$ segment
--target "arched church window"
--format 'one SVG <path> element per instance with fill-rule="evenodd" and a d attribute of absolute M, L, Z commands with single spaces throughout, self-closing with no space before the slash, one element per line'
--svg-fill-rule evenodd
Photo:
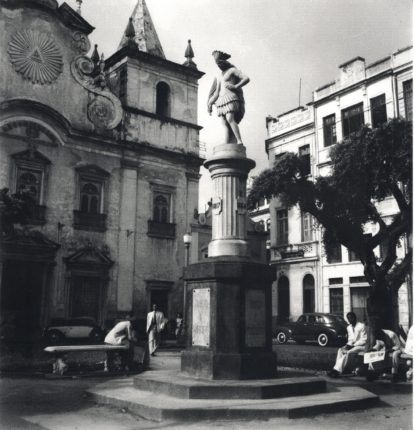
<path fill-rule="evenodd" d="M 153 221 L 163 223 L 169 223 L 170 203 L 170 198 L 166 195 L 158 194 L 154 196 L 153 215 Z"/>
<path fill-rule="evenodd" d="M 169 85 L 164 82 L 158 82 L 156 89 L 156 114 L 161 116 L 170 117 L 171 113 L 171 93 Z"/>
<path fill-rule="evenodd" d="M 85 213 L 96 214 L 100 212 L 100 188 L 101 188 L 100 184 L 96 183 L 87 182 L 82 184 L 80 192 L 81 204 L 81 211 Z"/>

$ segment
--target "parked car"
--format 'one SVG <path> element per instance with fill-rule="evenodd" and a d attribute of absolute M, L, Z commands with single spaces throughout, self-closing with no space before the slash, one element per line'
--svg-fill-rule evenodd
<path fill-rule="evenodd" d="M 324 313 L 307 313 L 300 316 L 296 322 L 288 322 L 282 325 L 277 326 L 275 332 L 275 338 L 277 342 L 283 344 L 291 339 L 299 343 L 304 343 L 307 341 L 317 341 L 319 345 L 324 347 L 331 344 L 345 344 L 347 340 L 347 322 L 340 316 Z"/>
<path fill-rule="evenodd" d="M 53 345 L 64 343 L 68 340 L 83 339 L 87 339 L 93 342 L 100 342 L 104 340 L 105 334 L 104 330 L 98 325 L 94 318 L 86 317 L 76 317 L 78 318 L 64 319 L 59 318 L 52 320 L 50 325 L 45 329 L 43 335 L 47 342 Z"/>

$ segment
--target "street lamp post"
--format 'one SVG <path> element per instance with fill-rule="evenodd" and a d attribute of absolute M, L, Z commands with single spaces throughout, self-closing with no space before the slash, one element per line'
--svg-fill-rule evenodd
<path fill-rule="evenodd" d="M 189 265 L 190 255 L 190 248 L 192 240 L 192 236 L 190 232 L 184 233 L 183 240 L 185 248 L 185 256 L 184 267 L 187 267 Z M 184 337 L 186 333 L 186 281 L 183 281 L 183 312 L 182 333 Z"/>

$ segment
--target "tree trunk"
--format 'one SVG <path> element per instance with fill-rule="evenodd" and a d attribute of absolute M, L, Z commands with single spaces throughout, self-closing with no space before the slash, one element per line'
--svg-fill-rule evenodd
<path fill-rule="evenodd" d="M 379 328 L 384 328 L 394 330 L 398 323 L 398 311 L 395 316 L 394 307 L 394 296 L 389 289 L 385 281 L 377 282 L 375 286 L 371 286 L 371 290 L 367 302 L 367 311 L 370 320 L 375 321 Z"/>

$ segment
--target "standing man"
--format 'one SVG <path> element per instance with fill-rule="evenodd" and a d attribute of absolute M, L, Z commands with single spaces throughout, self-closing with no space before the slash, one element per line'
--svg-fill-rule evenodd
<path fill-rule="evenodd" d="M 155 352 L 158 347 L 160 334 L 162 330 L 163 330 L 165 326 L 166 320 L 162 312 L 157 310 L 157 305 L 153 303 L 152 311 L 148 313 L 147 318 L 147 330 L 149 351 L 151 356 L 155 356 Z"/>
<path fill-rule="evenodd" d="M 338 350 L 335 366 L 333 368 L 327 375 L 333 378 L 336 378 L 343 373 L 346 368 L 351 369 L 354 365 L 355 360 L 359 352 L 364 351 L 367 341 L 367 332 L 365 324 L 361 322 L 357 322 L 357 318 L 354 312 L 350 312 L 345 316 L 350 324 L 347 326 L 348 340 L 346 345 Z"/>

